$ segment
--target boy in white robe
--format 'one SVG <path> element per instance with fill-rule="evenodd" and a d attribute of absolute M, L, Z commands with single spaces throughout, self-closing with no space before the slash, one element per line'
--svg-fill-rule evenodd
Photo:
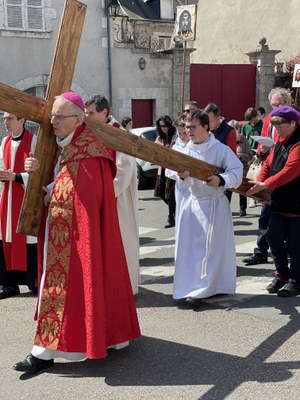
<path fill-rule="evenodd" d="M 220 167 L 225 171 L 220 174 L 209 176 L 206 182 L 190 177 L 189 171 L 176 172 L 168 171 L 168 176 L 176 180 L 178 192 L 183 191 L 185 192 L 177 211 L 176 230 L 175 263 L 175 270 L 173 292 L 173 299 L 184 299 L 192 305 L 197 305 L 200 299 L 209 297 L 218 294 L 231 294 L 235 292 L 236 284 L 236 265 L 234 236 L 231 212 L 228 200 L 224 194 L 225 189 L 238 187 L 242 181 L 243 173 L 243 165 L 229 147 L 216 140 L 213 134 L 209 132 L 209 122 L 208 115 L 201 110 L 194 110 L 186 118 L 186 127 L 190 140 L 186 147 L 178 150 L 190 156 Z"/>

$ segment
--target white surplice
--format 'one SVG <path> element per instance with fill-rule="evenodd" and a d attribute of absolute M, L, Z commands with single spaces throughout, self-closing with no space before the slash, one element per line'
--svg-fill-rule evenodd
<path fill-rule="evenodd" d="M 223 168 L 224 172 L 220 174 L 226 182 L 224 186 L 215 188 L 208 186 L 205 182 L 189 177 L 183 180 L 179 178 L 176 172 L 168 171 L 168 176 L 177 181 L 177 188 L 180 201 L 177 205 L 176 218 L 175 273 L 174 277 L 173 294 L 174 300 L 188 297 L 199 298 L 204 298 L 219 294 L 229 294 L 235 292 L 236 284 L 236 263 L 233 225 L 230 207 L 228 200 L 224 194 L 225 189 L 238 187 L 242 181 L 243 173 L 243 167 L 240 161 L 228 146 L 221 143 L 211 134 L 203 144 L 194 144 L 190 141 L 186 147 L 178 150 L 192 157 Z"/>
<path fill-rule="evenodd" d="M 114 182 L 114 188 L 117 201 L 117 206 L 119 222 L 130 278 L 133 294 L 137 294 L 140 278 L 139 255 L 139 241 L 138 218 L 138 206 L 137 183 L 136 159 L 128 155 L 118 152 L 117 151 L 116 158 L 117 173 Z"/>
<path fill-rule="evenodd" d="M 133 293 L 134 295 L 138 293 L 138 288 L 140 281 L 139 248 L 139 234 L 138 211 L 137 173 L 136 158 L 133 157 L 120 152 L 116 152 L 116 161 L 117 173 L 114 182 L 114 188 L 117 201 L 117 207 L 119 223 L 130 279 Z M 109 116 L 109 125 L 125 130 L 117 121 L 113 116 Z"/>

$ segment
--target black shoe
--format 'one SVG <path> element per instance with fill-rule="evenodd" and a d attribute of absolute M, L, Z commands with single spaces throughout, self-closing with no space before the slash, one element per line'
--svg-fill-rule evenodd
<path fill-rule="evenodd" d="M 300 286 L 295 284 L 295 282 L 294 281 L 290 281 L 288 282 L 278 290 L 277 295 L 281 297 L 291 297 L 296 296 L 300 294 Z"/>
<path fill-rule="evenodd" d="M 275 276 L 270 284 L 266 288 L 269 293 L 276 293 L 286 284 L 286 280 L 284 280 L 278 276 Z"/>
<path fill-rule="evenodd" d="M 252 265 L 263 264 L 268 262 L 268 260 L 267 256 L 262 256 L 255 253 L 250 256 L 241 260 L 247 265 Z"/>
<path fill-rule="evenodd" d="M 32 373 L 36 373 L 53 365 L 54 361 L 53 359 L 49 360 L 43 360 L 36 357 L 31 354 L 29 354 L 24 360 L 13 365 L 13 369 L 17 371 L 27 372 Z"/>
<path fill-rule="evenodd" d="M 175 220 L 173 216 L 169 216 L 166 224 L 164 227 L 165 228 L 170 228 L 175 226 Z"/>
<path fill-rule="evenodd" d="M 36 295 L 38 292 L 38 288 L 35 286 L 28 286 L 28 288 L 32 294 Z"/>
<path fill-rule="evenodd" d="M 20 291 L 18 286 L 14 287 L 8 286 L 10 287 L 7 287 L 3 286 L 0 290 L 0 299 L 4 299 L 10 297 L 12 297 L 20 294 Z"/>
<path fill-rule="evenodd" d="M 186 304 L 187 304 L 192 307 L 195 308 L 197 308 L 203 305 L 202 299 L 190 297 L 187 297 L 186 300 Z"/>
<path fill-rule="evenodd" d="M 241 217 L 246 216 L 247 215 L 246 210 L 240 210 L 239 215 Z"/>

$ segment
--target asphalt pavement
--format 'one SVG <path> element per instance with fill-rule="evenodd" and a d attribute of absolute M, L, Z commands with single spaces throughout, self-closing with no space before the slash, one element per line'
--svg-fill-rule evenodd
<path fill-rule="evenodd" d="M 148 400 L 245 399 L 295 400 L 300 398 L 300 372 L 299 298 L 282 298 L 267 293 L 265 287 L 271 280 L 274 267 L 270 257 L 267 264 L 246 267 L 242 262 L 242 258 L 251 252 L 255 245 L 258 217 L 261 207 L 249 208 L 246 217 L 238 217 L 238 195 L 233 195 L 232 206 L 237 252 L 237 291 L 235 295 L 214 297 L 204 300 L 200 307 L 194 309 L 174 303 L 172 299 L 172 279 L 174 268 L 174 228 L 164 229 L 167 213 L 166 207 L 162 201 L 154 198 L 152 189 L 139 192 L 141 286 L 136 301 L 142 337 L 130 343 L 129 347 L 119 351 L 111 351 L 107 359 L 70 362 L 58 359 L 52 367 L 37 375 L 22 374 L 13 370 L 12 365 L 26 356 L 30 351 L 35 330 L 34 314 L 36 299 L 29 294 L 26 287 L 21 287 L 21 296 L 0 301 L 1 334 L 0 399 L 13 399 L 50 400 L 60 398 L 71 399 Z"/>

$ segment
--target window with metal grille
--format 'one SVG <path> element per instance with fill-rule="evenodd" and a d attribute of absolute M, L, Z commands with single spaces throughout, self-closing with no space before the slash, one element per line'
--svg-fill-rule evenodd
<path fill-rule="evenodd" d="M 44 10 L 44 0 L 4 0 L 5 20 L 5 28 L 9 30 L 19 30 L 28 31 L 41 32 L 45 31 Z"/>

